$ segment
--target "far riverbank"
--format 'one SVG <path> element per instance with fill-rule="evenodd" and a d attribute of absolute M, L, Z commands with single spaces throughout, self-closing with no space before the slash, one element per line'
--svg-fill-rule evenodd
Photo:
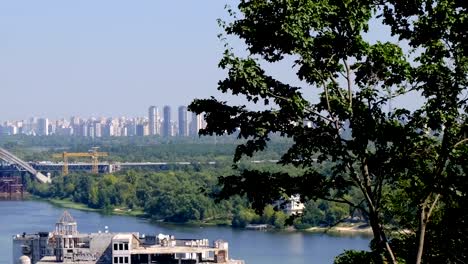
<path fill-rule="evenodd" d="M 195 221 L 183 223 L 166 222 L 166 221 L 152 219 L 145 214 L 143 210 L 139 209 L 117 208 L 107 209 L 97 209 L 91 208 L 84 204 L 74 202 L 70 200 L 52 199 L 43 198 L 31 195 L 30 200 L 46 201 L 58 207 L 98 213 L 109 215 L 130 216 L 167 224 L 185 226 L 198 226 L 202 227 L 211 226 L 225 226 L 233 228 L 230 223 L 223 221 L 203 222 L 199 221 Z M 364 223 L 342 223 L 332 227 L 312 227 L 305 229 L 297 229 L 293 227 L 289 227 L 279 230 L 274 228 L 270 228 L 261 231 L 276 231 L 297 232 L 320 233 L 324 233 L 333 235 L 356 236 L 354 235 L 365 236 L 372 236 L 372 229 Z"/>

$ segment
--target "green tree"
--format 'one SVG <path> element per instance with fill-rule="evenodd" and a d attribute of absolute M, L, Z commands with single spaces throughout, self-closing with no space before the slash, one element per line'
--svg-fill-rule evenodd
<path fill-rule="evenodd" d="M 98 184 L 96 183 L 92 183 L 89 190 L 88 196 L 88 200 L 90 207 L 95 208 L 99 208 L 99 197 L 98 195 L 99 191 Z"/>
<path fill-rule="evenodd" d="M 267 205 L 263 210 L 262 218 L 262 222 L 266 224 L 270 224 L 270 225 L 274 224 L 274 220 L 275 212 L 274 207 L 271 205 Z"/>
<path fill-rule="evenodd" d="M 303 214 L 301 218 L 301 224 L 303 224 L 307 227 L 313 226 L 317 226 L 323 223 L 325 216 L 325 212 L 318 207 L 318 203 L 312 200 L 306 203 Z"/>
<path fill-rule="evenodd" d="M 284 212 L 282 211 L 277 211 L 274 213 L 273 220 L 273 224 L 275 227 L 280 229 L 285 227 L 287 218 L 288 218 Z"/>
<path fill-rule="evenodd" d="M 392 0 L 383 2 L 384 23 L 390 25 L 393 34 L 397 35 L 402 40 L 408 41 L 415 61 L 410 80 L 414 89 L 422 94 L 426 100 L 421 108 L 412 114 L 407 126 L 407 137 L 411 139 L 399 145 L 403 157 L 397 158 L 407 170 L 399 174 L 399 184 L 409 195 L 412 207 L 417 211 L 417 220 L 416 263 L 422 263 L 426 231 L 432 215 L 439 208 L 450 208 L 454 201 L 462 202 L 467 193 L 462 184 L 466 175 L 466 163 L 468 154 L 467 137 L 467 119 L 468 47 L 466 43 L 468 21 L 468 6 L 466 1 L 448 0 L 421 0 L 410 3 L 399 0 Z M 450 237 L 457 241 L 464 232 Z"/>
<path fill-rule="evenodd" d="M 408 187 L 412 206 L 408 209 L 420 211 L 416 263 L 421 262 L 427 224 L 434 209 L 444 193 L 457 193 L 458 189 L 452 182 L 463 174 L 459 170 L 461 156 L 466 156 L 464 128 L 466 132 L 466 103 L 467 59 L 466 35 L 467 7 L 465 1 L 450 0 L 382 1 L 353 0 L 319 1 L 263 0 L 257 1 L 241 0 L 238 6 L 239 16 L 232 9 L 228 9 L 234 21 L 220 23 L 228 36 L 220 35 L 225 39 L 231 36 L 239 37 L 247 46 L 247 57 L 239 57 L 228 45 L 219 66 L 227 71 L 227 78 L 219 82 L 218 91 L 243 96 L 248 102 L 263 105 L 253 110 L 243 105 L 232 105 L 214 98 L 193 100 L 190 111 L 205 113 L 207 128 L 201 131 L 202 135 L 236 134 L 247 141 L 236 148 L 234 162 L 267 148 L 271 135 L 276 134 L 292 138 L 294 143 L 280 160 L 280 164 L 292 164 L 306 170 L 299 178 L 286 173 L 274 173 L 266 171 L 244 170 L 238 175 L 220 177 L 220 183 L 224 186 L 219 196 L 226 197 L 236 194 L 246 194 L 258 211 L 283 195 L 301 194 L 301 198 L 318 198 L 346 204 L 360 210 L 370 222 L 374 236 L 372 244 L 375 259 L 397 263 L 385 228 L 386 197 L 392 189 Z M 373 19 L 374 23 L 383 23 L 390 26 L 393 34 L 409 43 L 409 50 L 405 53 L 398 43 L 366 41 L 363 36 L 368 30 L 371 19 L 383 15 L 383 20 Z M 290 63 L 300 85 L 289 84 L 269 75 L 267 64 Z M 414 96 L 416 92 L 424 102 L 416 112 L 401 108 L 386 111 L 392 100 L 406 94 Z M 331 164 L 329 176 L 315 168 L 321 163 Z M 358 189 L 362 200 L 357 202 L 348 199 L 348 194 Z M 304 94 L 316 87 L 318 94 L 312 101 Z"/>

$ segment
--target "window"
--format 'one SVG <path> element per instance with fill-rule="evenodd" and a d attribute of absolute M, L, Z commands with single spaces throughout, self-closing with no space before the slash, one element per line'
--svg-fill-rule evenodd
<path fill-rule="evenodd" d="M 128 257 L 124 257 L 124 263 L 128 263 L 129 258 Z"/>
<path fill-rule="evenodd" d="M 118 257 L 114 257 L 114 259 L 113 263 L 118 263 Z M 115 243 L 115 245 L 116 245 L 116 244 Z"/>
<path fill-rule="evenodd" d="M 121 263 L 123 263 L 123 257 L 119 257 L 120 264 Z"/>
<path fill-rule="evenodd" d="M 114 250 L 118 250 L 118 244 L 116 243 L 114 243 Z"/>
<path fill-rule="evenodd" d="M 123 250 L 123 244 L 121 242 L 119 245 L 119 250 Z"/>
<path fill-rule="evenodd" d="M 128 243 L 125 243 L 124 245 L 124 249 L 127 250 L 129 250 L 129 246 Z"/>

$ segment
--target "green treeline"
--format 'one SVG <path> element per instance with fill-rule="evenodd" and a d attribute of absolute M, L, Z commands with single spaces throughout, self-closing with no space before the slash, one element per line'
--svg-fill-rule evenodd
<path fill-rule="evenodd" d="M 55 177 L 51 185 L 44 185 L 29 181 L 29 191 L 33 194 L 43 198 L 68 199 L 74 202 L 84 204 L 89 207 L 110 212 L 115 209 L 124 210 L 143 211 L 146 216 L 156 220 L 180 223 L 206 223 L 228 225 L 236 227 L 244 227 L 249 224 L 267 224 L 276 228 L 282 228 L 288 225 L 288 216 L 281 210 L 271 205 L 267 205 L 262 212 L 257 213 L 253 210 L 245 197 L 235 196 L 229 199 L 216 202 L 212 195 L 219 189 L 217 176 L 232 173 L 232 169 L 226 165 L 224 168 L 200 167 L 187 168 L 183 170 L 173 170 L 161 172 L 135 171 L 128 171 L 112 174 L 102 175 L 74 174 Z M 302 218 L 294 219 L 291 224 L 300 229 L 321 225 L 329 226 L 350 215 L 349 207 L 343 205 L 324 201 L 317 202 L 308 201 Z"/>
<path fill-rule="evenodd" d="M 155 162 L 162 161 L 166 162 L 189 161 L 206 162 L 211 161 L 224 162 L 222 161 L 231 162 L 237 145 L 240 142 L 233 136 L 204 137 L 196 138 L 180 138 L 176 137 L 167 139 L 159 137 L 108 137 L 92 139 L 87 137 L 53 136 L 34 136 L 17 135 L 13 136 L 0 136 L 0 146 L 8 150 L 16 155 L 26 161 L 60 161 L 52 158 L 52 154 L 65 151 L 70 152 L 87 152 L 93 147 L 99 147 L 99 151 L 108 152 L 109 156 L 104 160 L 111 162 Z M 276 160 L 280 158 L 280 153 L 284 153 L 288 149 L 291 144 L 290 140 L 276 137 L 267 150 L 255 156 L 255 159 L 264 160 Z"/>

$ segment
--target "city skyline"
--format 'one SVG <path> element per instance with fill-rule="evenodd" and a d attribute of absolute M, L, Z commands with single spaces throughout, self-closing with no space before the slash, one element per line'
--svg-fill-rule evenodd
<path fill-rule="evenodd" d="M 195 98 L 208 98 L 212 96 L 237 104 L 245 104 L 245 99 L 223 94 L 216 89 L 218 81 L 226 77 L 226 73 L 217 67 L 225 48 L 217 36 L 222 31 L 217 24 L 217 18 L 230 20 L 224 5 L 236 6 L 236 2 L 231 0 L 221 1 L 183 2 L 142 0 L 137 3 L 115 0 L 65 2 L 58 0 L 48 0 L 38 1 L 0 1 L 0 32 L 3 40 L 0 44 L 0 84 L 3 101 L 0 105 L 1 120 L 26 119 L 31 115 L 55 118 L 77 115 L 88 116 L 136 116 L 141 114 L 140 105 L 167 105 L 188 104 Z M 304 86 L 291 70 L 294 60 L 267 68 L 267 73 L 277 77 L 281 80 L 295 86 Z M 397 43 L 398 39 L 390 37 L 390 29 L 372 21 L 368 32 L 363 36 L 373 42 L 383 38 Z M 393 106 L 403 105 L 410 107 L 421 102 L 414 93 L 395 102 Z M 230 42 L 236 53 L 244 54 L 245 46 L 235 38 Z M 312 100 L 315 96 L 313 89 L 308 89 L 306 96 Z"/>
<path fill-rule="evenodd" d="M 58 120 L 66 118 L 70 119 L 75 117 L 76 118 L 123 118 L 121 117 L 130 118 L 136 118 L 145 116 L 149 116 L 149 108 L 153 106 L 159 109 L 159 114 L 162 118 L 162 108 L 167 105 L 171 107 L 171 116 L 178 116 L 178 107 L 183 106 L 189 107 L 187 105 L 179 104 L 170 105 L 164 104 L 159 105 L 151 104 L 146 107 L 142 107 L 139 111 L 133 111 L 136 113 L 131 115 L 129 114 L 115 115 L 97 114 L 93 114 L 89 115 L 77 113 L 78 114 L 48 116 L 36 114 L 27 114 L 23 117 L 17 118 L 5 118 L 0 114 L 0 124 L 11 121 L 25 121 L 32 118 L 40 119 L 45 117 L 54 120 Z"/>
<path fill-rule="evenodd" d="M 148 114 L 131 117 L 102 116 L 98 117 L 93 116 L 87 117 L 73 116 L 54 119 L 45 116 L 37 117 L 32 117 L 25 119 L 0 121 L 0 136 L 21 134 L 37 136 L 59 135 L 72 136 L 97 137 L 114 136 L 157 136 L 167 137 L 180 136 L 184 137 L 197 135 L 199 130 L 204 126 L 204 121 L 202 115 L 198 115 L 187 110 L 187 106 L 182 105 L 177 108 L 178 115 L 172 115 L 172 107 L 166 104 L 163 108 L 163 115 L 161 116 L 158 106 L 152 105 L 148 107 Z M 176 119 L 172 117 L 180 117 Z M 189 112 L 191 116 L 189 119 Z"/>

